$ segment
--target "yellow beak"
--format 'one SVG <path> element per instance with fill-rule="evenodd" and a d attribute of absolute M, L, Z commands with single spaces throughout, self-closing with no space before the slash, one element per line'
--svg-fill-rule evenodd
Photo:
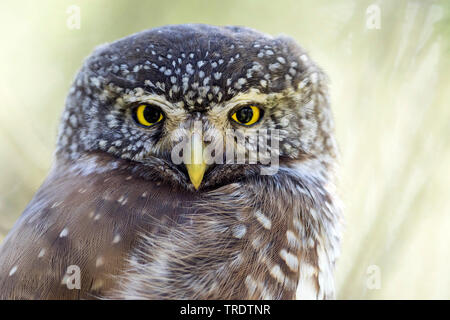
<path fill-rule="evenodd" d="M 190 154 L 191 158 L 190 161 L 186 161 L 186 166 L 191 182 L 197 191 L 203 179 L 204 174 L 207 168 L 207 164 L 205 162 L 203 158 L 203 151 L 204 147 L 201 135 L 195 132 L 191 134 Z"/>

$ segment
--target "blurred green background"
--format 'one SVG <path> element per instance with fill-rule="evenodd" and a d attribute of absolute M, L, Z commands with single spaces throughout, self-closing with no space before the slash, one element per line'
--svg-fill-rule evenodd
<path fill-rule="evenodd" d="M 0 38 L 2 42 L 0 53 L 0 240 L 4 237 L 44 179 L 51 165 L 58 124 L 66 93 L 82 61 L 96 46 L 147 28 L 168 24 L 196 22 L 220 25 L 246 25 L 271 34 L 288 34 L 295 38 L 331 77 L 331 99 L 336 119 L 337 133 L 342 155 L 339 188 L 345 207 L 346 224 L 341 255 L 336 273 L 338 298 L 345 299 L 450 299 L 450 194 L 448 184 L 450 180 L 450 6 L 449 1 L 345 1 L 327 0 L 305 1 L 238 0 L 228 1 L 133 1 L 81 0 L 27 1 L 0 1 Z M 74 4 L 80 9 L 80 29 L 70 29 L 66 24 Z M 377 289 L 370 285 L 372 267 L 379 271 L 381 283 Z M 378 8 L 380 16 L 379 30 L 375 21 Z"/>

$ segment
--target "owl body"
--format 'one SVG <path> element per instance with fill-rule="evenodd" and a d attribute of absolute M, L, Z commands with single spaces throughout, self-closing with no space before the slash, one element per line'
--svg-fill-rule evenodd
<path fill-rule="evenodd" d="M 3 243 L 0 252 L 0 298 L 56 299 L 93 298 L 140 299 L 283 299 L 304 298 L 334 298 L 333 270 L 339 251 L 340 212 L 333 185 L 336 149 L 324 74 L 292 40 L 284 37 L 274 38 L 246 28 L 197 25 L 179 25 L 148 30 L 98 48 L 86 61 L 76 78 L 68 96 L 61 123 L 55 162 L 49 175 Z M 280 160 L 274 174 L 261 174 L 268 164 L 219 161 L 207 164 L 176 163 L 172 151 L 184 136 L 199 129 L 203 132 L 197 148 L 213 145 L 214 138 L 223 138 L 227 129 L 242 135 L 255 129 L 276 132 L 277 147 L 270 150 Z M 233 148 L 247 156 L 252 148 L 251 141 L 236 139 Z M 80 288 L 68 285 L 77 271 L 80 275 Z M 253 146 L 260 149 L 262 141 L 257 139 Z"/>

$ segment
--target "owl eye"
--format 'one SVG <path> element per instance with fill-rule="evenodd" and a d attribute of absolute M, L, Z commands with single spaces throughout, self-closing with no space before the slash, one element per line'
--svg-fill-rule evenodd
<path fill-rule="evenodd" d="M 242 125 L 249 126 L 250 126 L 256 123 L 261 117 L 262 112 L 261 111 L 257 106 L 251 105 L 246 106 L 242 107 L 233 113 L 231 117 L 234 121 Z"/>
<path fill-rule="evenodd" d="M 146 104 L 141 104 L 133 110 L 133 117 L 136 122 L 140 125 L 145 127 L 149 127 L 163 120 L 164 117 L 163 114 L 159 108 L 155 106 Z"/>

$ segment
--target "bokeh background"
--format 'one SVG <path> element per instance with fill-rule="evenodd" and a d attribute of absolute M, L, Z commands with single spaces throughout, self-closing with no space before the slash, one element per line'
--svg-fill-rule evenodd
<path fill-rule="evenodd" d="M 450 127 L 450 1 L 399 1 L 324 0 L 306 1 L 238 0 L 224 1 L 202 0 L 184 1 L 30 0 L 0 1 L 0 4 L 0 200 L 0 240 L 4 237 L 41 183 L 51 165 L 58 123 L 68 88 L 83 60 L 94 47 L 144 29 L 162 25 L 195 22 L 222 25 L 246 25 L 271 34 L 288 34 L 295 38 L 327 72 L 331 80 L 330 89 L 341 153 L 341 164 L 339 188 L 345 207 L 346 224 L 341 255 L 336 272 L 338 299 L 450 299 Z M 70 28 L 73 15 L 80 8 L 80 28 Z M 380 281 L 379 286 L 372 281 L 378 273 Z"/>

